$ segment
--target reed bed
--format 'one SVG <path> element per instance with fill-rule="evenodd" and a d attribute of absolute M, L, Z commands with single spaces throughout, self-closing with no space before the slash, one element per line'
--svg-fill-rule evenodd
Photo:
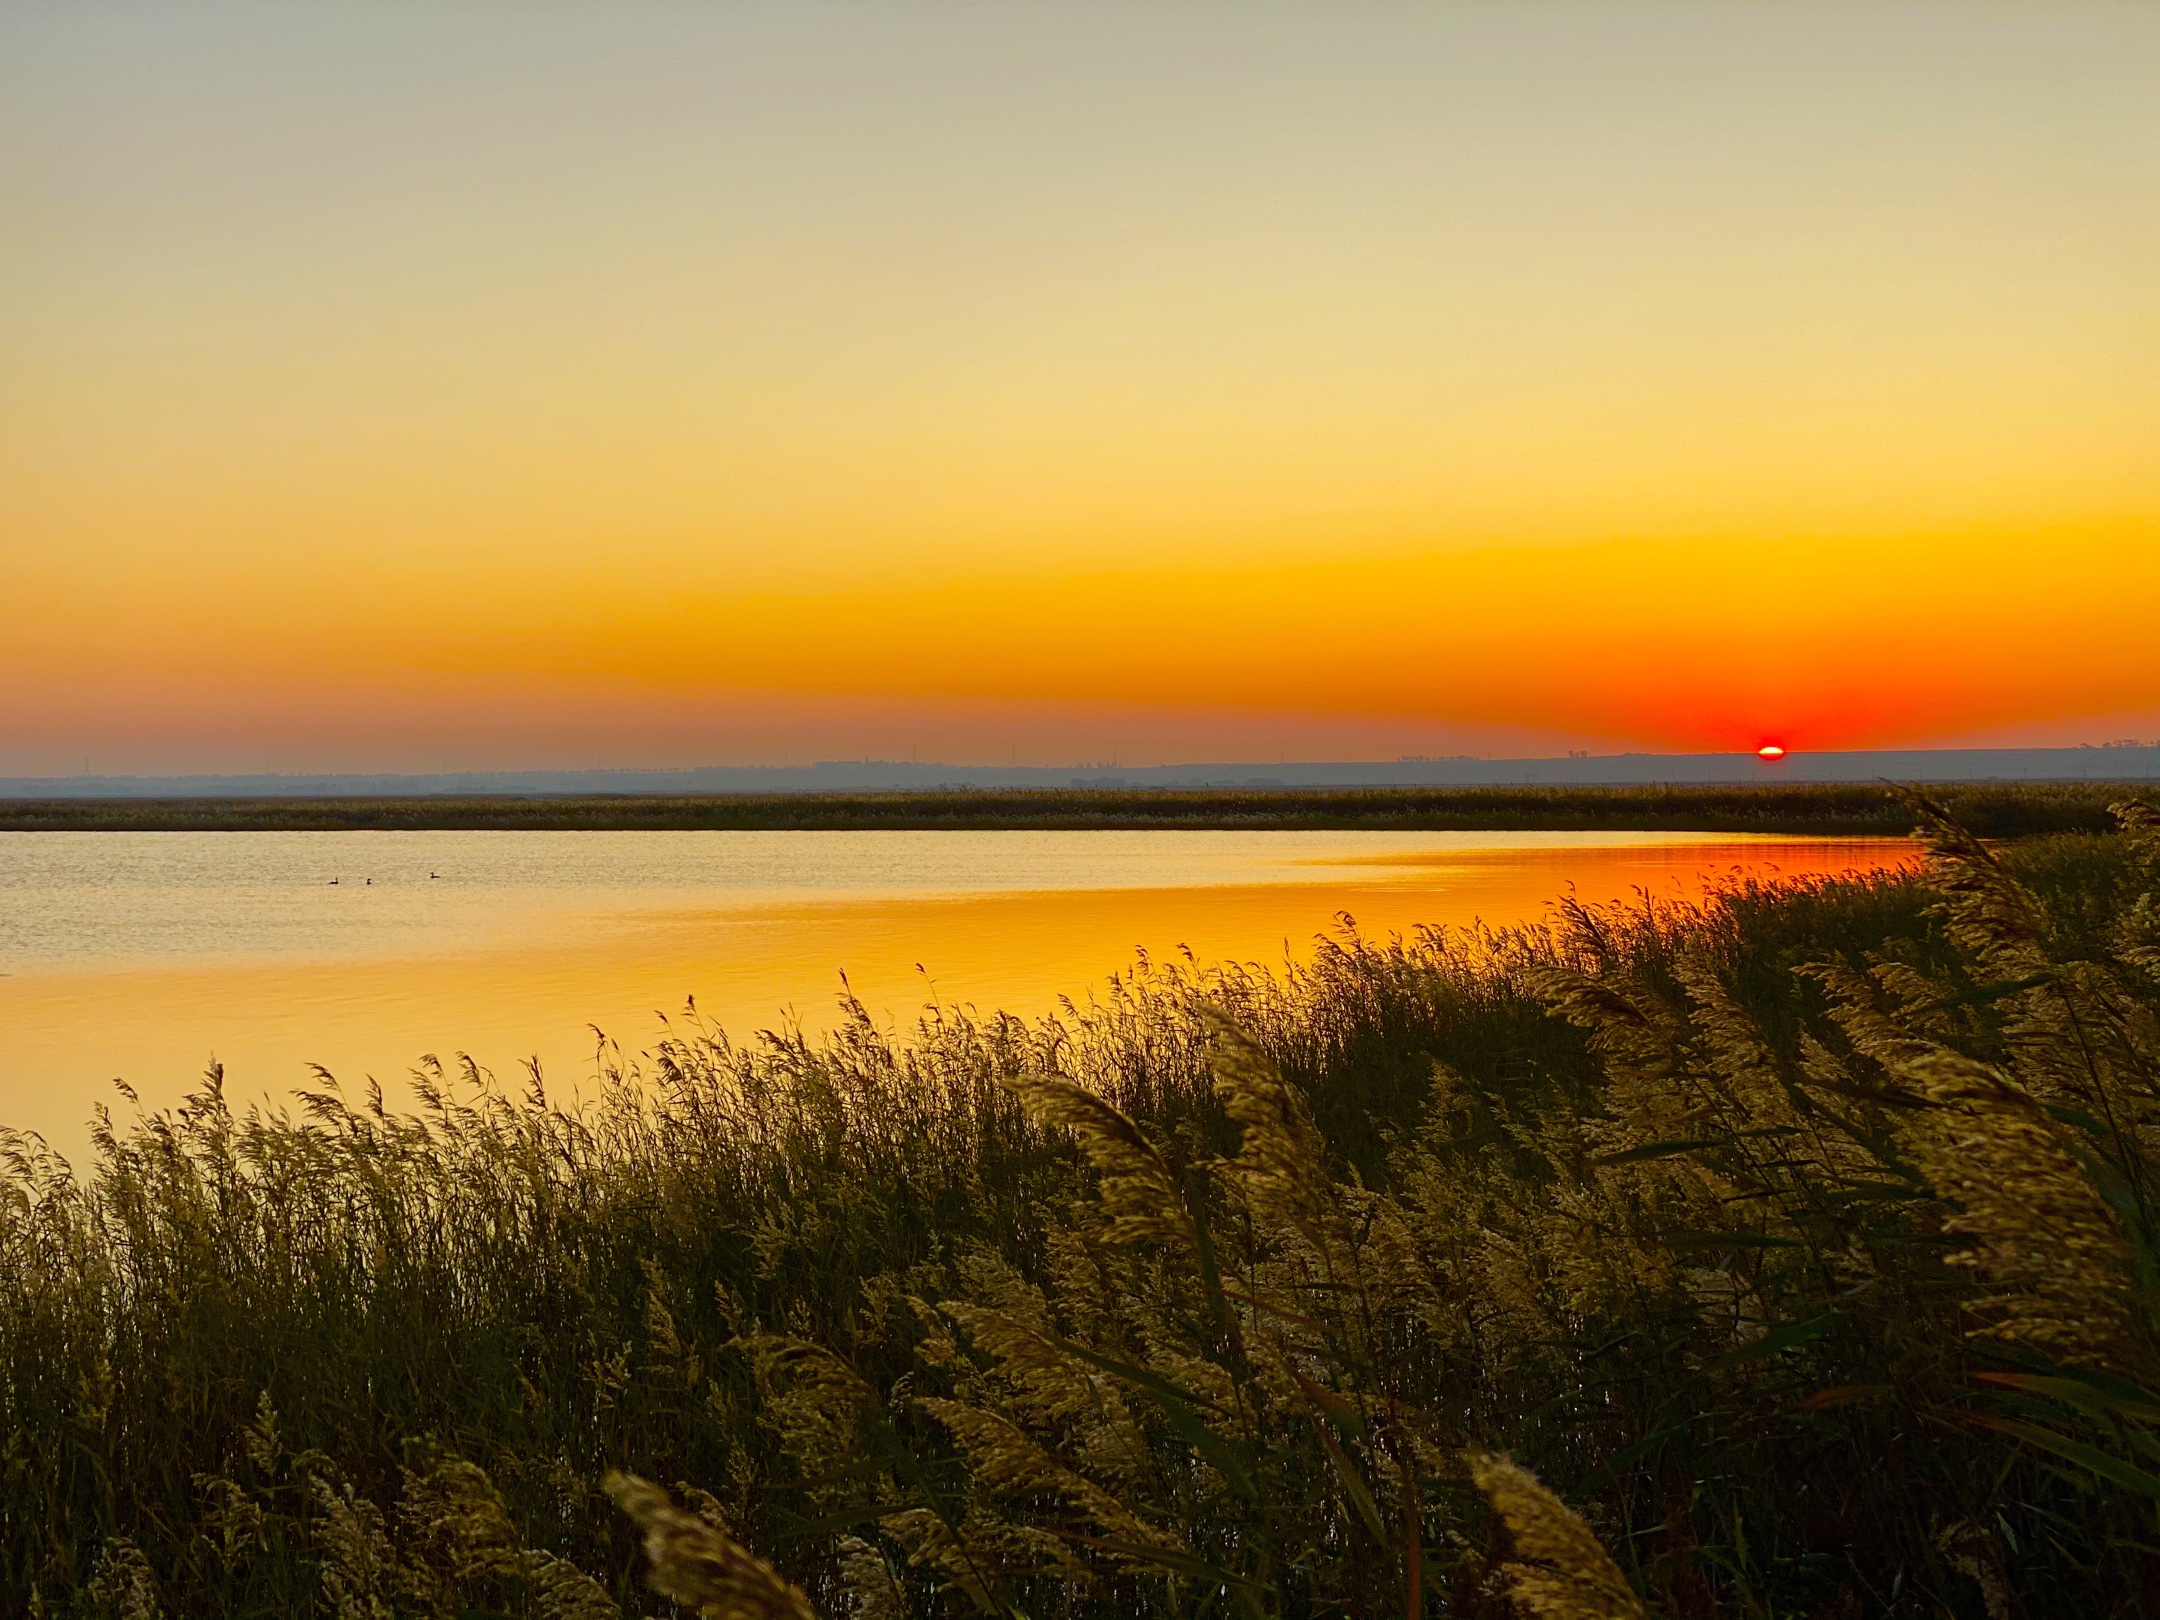
<path fill-rule="evenodd" d="M 1728 888 L 1703 905 L 1561 906 L 1538 928 L 1338 942 L 1287 972 L 1141 961 L 1102 998 L 1036 1023 L 934 1007 L 901 1039 L 856 1010 L 834 1035 L 736 1042 L 687 1015 L 645 1059 L 612 1051 L 576 1105 L 466 1069 L 423 1073 L 416 1114 L 324 1085 L 285 1113 L 231 1107 L 215 1074 L 176 1111 L 107 1121 L 81 1171 L 13 1135 L 0 1188 L 0 1608 L 37 1615 L 532 1615 L 1445 1616 L 2134 1615 L 2160 1590 L 2160 1380 L 2153 1214 L 2160 1089 L 2160 812 L 2130 803 L 2115 834 L 2044 837 L 1999 855 L 1924 805 L 1925 873 Z"/>

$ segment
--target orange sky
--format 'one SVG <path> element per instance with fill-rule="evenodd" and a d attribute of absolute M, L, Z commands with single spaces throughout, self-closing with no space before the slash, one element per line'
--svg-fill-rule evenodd
<path fill-rule="evenodd" d="M 0 772 L 690 763 L 861 755 L 1037 762 L 1528 751 L 2099 740 L 2160 727 L 2160 15 L 2147 7 L 1657 7 L 828 9 L 607 8 L 9 10 L 0 25 L 0 447 Z"/>

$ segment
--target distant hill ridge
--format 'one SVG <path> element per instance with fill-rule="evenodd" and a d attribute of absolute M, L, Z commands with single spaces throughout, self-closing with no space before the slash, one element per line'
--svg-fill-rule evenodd
<path fill-rule="evenodd" d="M 882 761 L 821 761 L 808 766 L 714 766 L 668 770 L 610 769 L 419 773 L 257 774 L 0 778 L 0 798 L 195 798 L 486 795 L 492 796 L 671 795 L 991 789 L 1282 789 L 1528 785 L 1555 786 L 1868 782 L 2146 781 L 2160 779 L 2160 744 L 2116 743 L 2072 748 L 1895 750 L 1794 753 L 1772 763 L 1746 754 L 1629 754 L 1507 759 L 1406 757 L 1391 761 L 1232 763 L 1113 767 L 1028 767 Z"/>

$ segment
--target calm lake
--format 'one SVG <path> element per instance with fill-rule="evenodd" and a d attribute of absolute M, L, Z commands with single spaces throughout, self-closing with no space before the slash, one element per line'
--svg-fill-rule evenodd
<path fill-rule="evenodd" d="M 215 1056 L 235 1098 L 287 1093 L 319 1063 L 354 1089 L 369 1075 L 395 1083 L 420 1055 L 467 1053 L 506 1076 L 532 1057 L 564 1088 L 592 1072 L 595 1027 L 637 1051 L 688 998 L 739 1038 L 789 1022 L 830 1024 L 845 980 L 881 1020 L 904 1026 L 929 998 L 1040 1014 L 1062 994 L 1083 998 L 1144 951 L 1280 964 L 1350 917 L 1364 933 L 1535 918 L 1556 895 L 1692 897 L 1721 876 L 1835 873 L 1908 861 L 1907 842 L 1694 834 L 1141 831 L 442 832 L 0 833 L 0 1124 L 37 1130 L 72 1157 L 83 1150 L 90 1111 L 122 1076 L 154 1107 L 175 1101 Z"/>

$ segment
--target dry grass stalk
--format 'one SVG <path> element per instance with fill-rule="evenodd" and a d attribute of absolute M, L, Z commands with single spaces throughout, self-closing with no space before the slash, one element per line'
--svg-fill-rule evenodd
<path fill-rule="evenodd" d="M 1506 1526 L 1517 1558 L 1502 1565 L 1511 1595 L 1520 1606 L 1543 1620 L 1647 1620 L 1646 1608 L 1588 1526 L 1529 1472 L 1501 1453 L 1473 1452 L 1466 1454 L 1474 1481 Z"/>
<path fill-rule="evenodd" d="M 528 1549 L 522 1554 L 526 1577 L 533 1589 L 540 1620 L 620 1620 L 621 1610 L 598 1581 L 566 1561 L 540 1550 Z"/>
<path fill-rule="evenodd" d="M 2130 1003 L 2111 970 L 2090 961 L 2058 962 L 2050 948 L 2054 930 L 2046 906 L 1979 840 L 1931 807 L 1920 831 L 1931 852 L 1930 885 L 1943 896 L 1941 912 L 1947 933 L 1972 972 L 1995 993 L 2006 992 L 2001 1033 L 2022 1087 L 2049 1102 L 2068 1098 L 2113 1120 L 2125 1119 L 2124 1076 L 2113 1060 L 2127 1055 L 2118 1037 Z"/>
<path fill-rule="evenodd" d="M 1194 1241 L 1181 1190 L 1169 1166 L 1132 1119 L 1098 1095 L 1069 1080 L 1031 1072 L 1004 1081 L 1038 1122 L 1070 1129 L 1100 1177 L 1098 1200 L 1108 1220 L 1108 1237 L 1117 1242 L 1152 1241 L 1190 1250 Z"/>
<path fill-rule="evenodd" d="M 2144 889 L 2117 923 L 2115 932 L 2116 948 L 2124 960 L 2153 980 L 2160 981 L 2160 808 L 2140 801 L 2129 801 L 2110 807 L 2124 833 L 2144 881 Z"/>
<path fill-rule="evenodd" d="M 1002 1614 L 1006 1612 L 989 1591 L 984 1572 L 994 1565 L 986 1550 L 958 1533 L 937 1514 L 926 1508 L 912 1508 L 881 1516 L 877 1525 L 900 1546 L 911 1568 L 928 1569 L 968 1599 L 983 1614 Z"/>
<path fill-rule="evenodd" d="M 1910 1123 L 1904 1137 L 1929 1182 L 1957 1208 L 1944 1229 L 1976 1240 L 1972 1248 L 1950 1257 L 1950 1263 L 1971 1268 L 2001 1291 L 1976 1303 L 1996 1335 L 2065 1358 L 2101 1366 L 2124 1366 L 2133 1342 L 2128 1287 L 2130 1256 L 2123 1234 L 2056 1127 L 2033 1096 L 1990 1068 L 1951 1053 L 1911 1061 L 1904 1071 L 1937 1107 Z"/>
<path fill-rule="evenodd" d="M 1730 1122 L 1742 1126 L 1793 1126 L 1799 1120 L 1779 1071 L 1777 1060 L 1753 1018 L 1735 1002 L 1707 953 L 1699 948 L 1682 951 L 1674 969 L 1691 1002 L 1689 1022 L 1694 1041 L 1721 1085 L 1724 1100 L 1737 1116 Z"/>
<path fill-rule="evenodd" d="M 322 1515 L 314 1537 L 322 1555 L 321 1584 L 338 1620 L 390 1620 L 392 1589 L 396 1574 L 396 1555 L 384 1529 L 383 1515 L 374 1503 L 357 1494 L 349 1484 L 337 1484 L 320 1474 L 309 1475 L 309 1486 Z"/>
<path fill-rule="evenodd" d="M 1057 1458 L 1006 1418 L 962 1403 L 930 1398 L 921 1405 L 952 1433 L 966 1455 L 977 1479 L 994 1492 L 1017 1496 L 1046 1495 L 1058 1498 L 1091 1521 L 1110 1538 L 1140 1546 L 1176 1550 L 1182 1543 L 1140 1518 L 1100 1486 Z"/>
<path fill-rule="evenodd" d="M 1806 963 L 1795 971 L 1819 984 L 1828 1003 L 1830 1017 L 1857 1053 L 1894 1074 L 1904 1065 L 1945 1049 L 1933 1035 L 1915 1030 L 1909 1021 L 1887 1015 L 1877 1006 L 1877 981 L 1841 962 Z"/>
<path fill-rule="evenodd" d="M 218 1555 L 229 1567 L 244 1550 L 250 1550 L 259 1543 L 265 1523 L 264 1510 L 242 1486 L 222 1476 L 199 1474 L 192 1480 L 204 1503 L 201 1524 Z"/>
<path fill-rule="evenodd" d="M 477 1464 L 449 1458 L 422 1475 L 408 1474 L 399 1506 L 400 1577 L 405 1597 L 429 1614 L 465 1613 L 472 1605 L 464 1599 L 474 1583 L 511 1583 L 529 1590 L 542 1620 L 616 1620 L 621 1611 L 602 1587 L 577 1567 L 544 1551 L 525 1547 L 492 1480 Z"/>
<path fill-rule="evenodd" d="M 839 1538 L 836 1561 L 841 1585 L 849 1597 L 851 1611 L 857 1620 L 905 1620 L 906 1598 L 885 1557 L 874 1546 L 854 1535 L 845 1535 Z"/>
<path fill-rule="evenodd" d="M 1930 884 L 1943 898 L 1943 914 L 1950 939 L 1961 955 L 1999 983 L 2022 980 L 2046 970 L 2048 921 L 2044 906 L 2006 870 L 1994 852 L 1935 805 L 1916 797 L 1913 801 L 1924 817 L 1915 833 L 1930 854 Z"/>
<path fill-rule="evenodd" d="M 862 1409 L 873 1393 L 849 1365 L 824 1347 L 790 1335 L 756 1332 L 732 1340 L 728 1347 L 747 1355 L 762 1399 L 761 1419 L 779 1435 L 784 1449 L 807 1475 L 822 1475 L 841 1465 L 855 1447 Z"/>
<path fill-rule="evenodd" d="M 666 1280 L 657 1265 L 647 1261 L 644 1266 L 647 1282 L 644 1313 L 647 1337 L 655 1359 L 686 1390 L 694 1390 L 704 1374 L 702 1360 L 682 1337 L 665 1302 Z"/>
<path fill-rule="evenodd" d="M 1322 1242 L 1340 1235 L 1341 1218 L 1333 1180 L 1328 1170 L 1326 1144 L 1301 1101 L 1291 1092 L 1275 1062 L 1231 1016 L 1220 1008 L 1204 1006 L 1199 1010 L 1215 1042 L 1211 1063 L 1215 1093 L 1229 1118 L 1241 1127 L 1240 1149 L 1232 1166 L 1263 1225 L 1300 1228 L 1309 1239 Z"/>
<path fill-rule="evenodd" d="M 407 1562 L 442 1571 L 451 1581 L 460 1583 L 480 1578 L 513 1576 L 521 1572 L 521 1542 L 495 1489 L 485 1472 L 467 1460 L 446 1460 L 422 1476 L 409 1474 L 399 1506 L 400 1531 Z"/>
<path fill-rule="evenodd" d="M 727 1534 L 698 1517 L 677 1508 L 662 1488 L 634 1476 L 611 1472 L 603 1483 L 607 1492 L 644 1533 L 644 1546 L 651 1566 L 648 1577 L 653 1590 L 695 1609 L 708 1620 L 817 1620 L 805 1594 Z"/>
<path fill-rule="evenodd" d="M 1765 1153 L 1753 1145 L 1742 1150 L 1747 1175 L 1771 1195 L 1772 1208 L 1782 1214 L 1809 1202 L 1810 1182 L 1865 1180 L 1880 1174 L 1879 1162 L 1840 1119 L 1829 1096 L 1808 1093 L 1808 1082 L 1847 1083 L 1821 1042 L 1803 1043 L 1797 1077 L 1790 1086 L 1757 1020 L 1734 998 L 1705 951 L 1683 951 L 1675 970 L 1689 993 L 1694 1046 L 1707 1061 L 1724 1106 L 1714 1109 L 1718 1126 L 1738 1139 L 1774 1140 L 1776 1146 Z"/>
<path fill-rule="evenodd" d="M 149 1562 L 135 1542 L 125 1537 L 113 1537 L 102 1546 L 87 1592 L 98 1614 L 116 1620 L 161 1620 L 156 1581 Z"/>
<path fill-rule="evenodd" d="M 277 1413 L 266 1390 L 259 1394 L 255 1419 L 244 1427 L 242 1435 L 244 1451 L 250 1460 L 266 1477 L 273 1476 L 284 1450 L 279 1434 Z"/>
<path fill-rule="evenodd" d="M 998 1375 L 1010 1386 L 1017 1406 L 1029 1421 L 1058 1427 L 1072 1423 L 1088 1429 L 1107 1421 L 1128 1427 L 1129 1418 L 1102 1375 L 1085 1368 L 1038 1331 L 1003 1311 L 987 1309 L 965 1301 L 946 1301 L 940 1305 L 976 1347 L 993 1358 Z"/>

